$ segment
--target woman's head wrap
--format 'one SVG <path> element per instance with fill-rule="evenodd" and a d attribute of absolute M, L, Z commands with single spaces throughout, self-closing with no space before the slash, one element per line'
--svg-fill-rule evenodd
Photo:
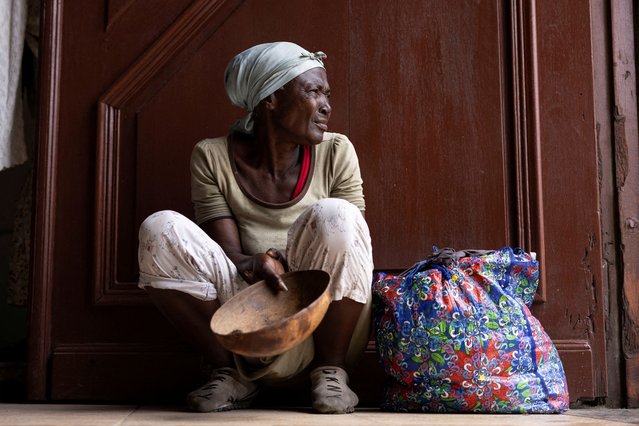
<path fill-rule="evenodd" d="M 226 92 L 233 105 L 243 108 L 250 112 L 247 116 L 235 122 L 232 129 L 249 134 L 253 134 L 253 110 L 261 101 L 307 70 L 318 67 L 324 68 L 322 60 L 326 55 L 322 52 L 311 53 L 297 44 L 286 42 L 275 42 L 256 45 L 242 52 L 233 58 L 226 69 L 224 78 Z"/>

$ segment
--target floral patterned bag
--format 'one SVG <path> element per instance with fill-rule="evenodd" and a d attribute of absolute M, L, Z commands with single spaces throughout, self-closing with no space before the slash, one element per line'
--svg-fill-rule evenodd
<path fill-rule="evenodd" d="M 373 285 L 375 326 L 378 357 L 386 375 L 385 394 L 382 409 L 394 411 L 517 413 L 559 413 L 568 409 L 569 401 L 564 370 L 556 349 L 541 325 L 529 310 L 538 284 L 538 263 L 524 250 L 507 247 L 496 251 L 470 251 L 456 252 L 451 249 L 436 250 L 433 255 L 399 276 L 378 274 Z"/>

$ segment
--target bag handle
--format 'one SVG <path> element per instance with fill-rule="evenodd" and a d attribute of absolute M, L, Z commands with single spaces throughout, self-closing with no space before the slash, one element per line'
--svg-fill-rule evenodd
<path fill-rule="evenodd" d="M 413 278 L 417 273 L 422 272 L 429 269 L 435 269 L 441 272 L 442 276 L 445 280 L 449 280 L 451 277 L 451 273 L 449 269 L 439 264 L 433 262 L 428 259 L 420 261 L 407 270 L 401 273 L 400 276 L 403 277 L 406 282 L 412 282 Z"/>
<path fill-rule="evenodd" d="M 433 254 L 421 261 L 415 264 L 410 268 L 399 275 L 405 278 L 406 281 L 412 282 L 414 275 L 428 269 L 437 269 L 442 273 L 442 277 L 448 280 L 451 278 L 451 272 L 445 265 L 464 257 L 471 256 L 482 256 L 494 252 L 494 250 L 479 250 L 473 249 L 458 251 L 451 248 L 446 248 L 440 249 L 436 246 L 432 246 Z"/>

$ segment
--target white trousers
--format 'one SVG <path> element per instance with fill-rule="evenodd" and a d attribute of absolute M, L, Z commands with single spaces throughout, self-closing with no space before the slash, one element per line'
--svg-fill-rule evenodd
<path fill-rule="evenodd" d="M 286 255 L 290 270 L 322 269 L 331 275 L 331 297 L 334 302 L 345 297 L 365 305 L 350 346 L 348 361 L 352 361 L 362 350 L 368 340 L 369 332 L 372 272 L 373 268 L 371 242 L 368 227 L 360 211 L 348 201 L 328 198 L 317 202 L 307 209 L 294 223 L 288 233 Z M 202 300 L 218 300 L 223 304 L 235 294 L 248 286 L 238 273 L 236 268 L 218 244 L 214 241 L 196 224 L 181 214 L 171 211 L 160 211 L 148 217 L 140 227 L 138 256 L 140 275 L 139 286 L 178 290 Z M 313 358 L 313 342 L 310 338 L 300 345 L 257 368 L 237 357 L 239 372 L 250 379 L 281 380 L 294 376 L 307 366 Z"/>

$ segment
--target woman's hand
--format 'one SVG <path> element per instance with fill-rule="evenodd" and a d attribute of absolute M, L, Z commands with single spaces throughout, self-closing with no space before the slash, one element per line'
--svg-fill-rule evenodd
<path fill-rule="evenodd" d="M 287 270 L 287 263 L 285 258 L 279 250 L 272 248 L 265 253 L 259 253 L 252 256 L 249 262 L 244 264 L 248 267 L 240 272 L 244 279 L 251 284 L 261 280 L 265 280 L 268 286 L 275 291 L 288 291 L 288 289 L 280 276 Z"/>
<path fill-rule="evenodd" d="M 270 248 L 266 253 L 260 253 L 252 256 L 243 254 L 238 228 L 235 222 L 232 218 L 222 218 L 203 223 L 201 226 L 210 237 L 219 244 L 226 254 L 237 267 L 238 272 L 247 283 L 252 284 L 261 280 L 266 280 L 268 286 L 275 291 L 288 290 L 280 276 L 289 269 L 284 255 L 278 250 L 274 248 Z"/>

